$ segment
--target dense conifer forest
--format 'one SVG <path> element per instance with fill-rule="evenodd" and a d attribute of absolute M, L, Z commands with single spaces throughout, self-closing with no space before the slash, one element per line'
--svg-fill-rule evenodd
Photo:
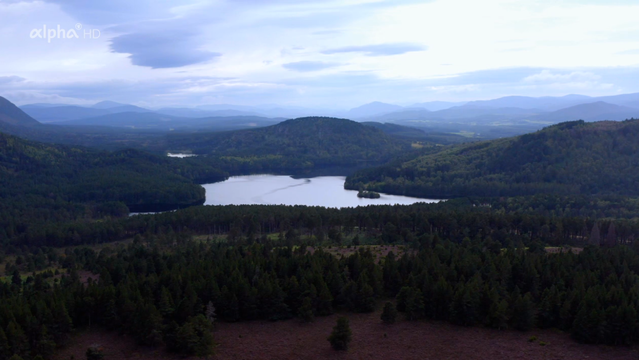
<path fill-rule="evenodd" d="M 337 213 L 327 219 L 319 209 L 263 207 L 275 218 L 289 214 L 279 236 L 274 237 L 238 227 L 194 242 L 187 232 L 167 230 L 136 237 L 132 244 L 98 251 L 88 248 L 67 249 L 62 254 L 48 247 L 18 258 L 8 266 L 13 275 L 10 281 L 0 284 L 0 349 L 4 358 L 16 353 L 25 359 L 50 356 L 57 346 L 66 344 L 73 329 L 99 326 L 133 336 L 140 345 L 166 345 L 169 350 L 188 355 L 205 356 L 213 351 L 215 342 L 209 330 L 219 321 L 233 322 L 260 319 L 275 321 L 298 317 L 305 319 L 329 315 L 336 311 L 372 312 L 382 299 L 394 299 L 398 310 L 408 320 L 431 319 L 444 320 L 463 326 L 483 326 L 500 329 L 556 328 L 570 332 L 576 341 L 616 345 L 633 344 L 639 339 L 636 310 L 639 305 L 639 254 L 637 245 L 629 242 L 622 230 L 614 234 L 613 224 L 601 224 L 601 228 L 609 227 L 603 239 L 626 244 L 609 247 L 588 244 L 578 255 L 570 251 L 548 254 L 538 243 L 542 237 L 530 232 L 524 234 L 492 228 L 491 219 L 484 219 L 483 227 L 469 231 L 468 224 L 458 223 L 420 223 L 415 227 L 407 226 L 411 218 L 399 208 L 382 211 L 388 218 L 381 232 L 377 227 L 351 228 L 338 224 L 350 216 Z M 364 248 L 347 257 L 327 252 L 333 247 L 365 240 L 384 244 L 401 244 L 406 247 L 401 257 L 391 253 L 379 263 L 369 248 Z M 320 216 L 307 218 L 308 228 L 291 221 L 315 213 Z M 60 264 L 62 275 L 45 270 L 55 264 Z M 79 271 L 89 272 L 93 280 L 80 281 Z M 33 271 L 25 278 L 18 274 L 28 269 Z M 505 245 L 499 241 L 499 233 L 505 236 Z M 217 216 L 222 216 L 227 209 L 219 208 Z M 227 216 L 232 219 L 235 215 L 231 208 Z M 195 208 L 207 216 L 206 208 Z M 188 216 L 180 211 L 172 216 Z"/>
<path fill-rule="evenodd" d="M 381 167 L 362 170 L 347 179 L 346 187 L 352 189 L 365 187 L 369 190 L 429 198 L 446 198 L 472 196 L 513 196 L 543 194 L 572 195 L 614 195 L 639 196 L 638 146 L 636 140 L 639 134 L 639 120 L 628 120 L 623 122 L 608 122 L 586 123 L 582 121 L 568 122 L 548 127 L 538 132 L 515 137 L 451 147 L 438 153 L 419 156 L 407 161 L 400 160 Z"/>

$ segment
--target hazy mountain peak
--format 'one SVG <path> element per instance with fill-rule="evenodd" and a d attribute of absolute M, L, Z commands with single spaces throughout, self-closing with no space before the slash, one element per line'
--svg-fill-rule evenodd
<path fill-rule="evenodd" d="M 125 104 L 112 101 L 102 101 L 97 103 L 90 107 L 97 109 L 108 109 L 116 107 L 125 106 L 129 104 Z"/>
<path fill-rule="evenodd" d="M 348 111 L 348 116 L 351 117 L 356 118 L 374 116 L 397 111 L 405 109 L 401 106 L 375 101 L 370 103 L 359 106 Z"/>

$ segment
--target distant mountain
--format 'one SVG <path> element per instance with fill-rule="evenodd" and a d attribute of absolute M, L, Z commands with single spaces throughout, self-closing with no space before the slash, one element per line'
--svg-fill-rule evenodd
<path fill-rule="evenodd" d="M 108 109 L 116 107 L 126 106 L 129 104 L 125 104 L 111 101 L 102 101 L 97 103 L 90 107 L 97 109 Z"/>
<path fill-rule="evenodd" d="M 74 106 L 70 104 L 64 104 L 44 103 L 31 103 L 33 104 L 28 104 L 20 106 L 21 109 L 26 110 L 24 109 L 37 108 L 48 108 L 64 106 Z"/>
<path fill-rule="evenodd" d="M 211 104 L 209 105 L 201 105 L 196 107 L 196 109 L 208 111 L 230 110 L 247 111 L 254 111 L 256 107 L 240 105 L 226 104 Z"/>
<path fill-rule="evenodd" d="M 21 106 L 22 110 L 42 123 L 50 123 L 67 121 L 100 116 L 117 113 L 126 112 L 150 112 L 150 110 L 131 105 L 126 105 L 110 102 L 113 107 L 85 107 L 73 105 L 45 106 L 41 106 L 37 104 L 32 104 Z"/>
<path fill-rule="evenodd" d="M 111 107 L 107 109 L 110 113 L 131 112 L 141 112 L 139 113 L 146 112 L 151 112 L 151 110 L 132 105 L 123 105 L 121 106 L 117 106 Z"/>
<path fill-rule="evenodd" d="M 156 111 L 157 113 L 180 117 L 194 118 L 215 117 L 242 116 L 258 116 L 258 114 L 254 112 L 230 109 L 222 110 L 205 110 L 193 108 L 163 108 Z"/>
<path fill-rule="evenodd" d="M 27 105 L 20 108 L 34 118 L 43 123 L 61 122 L 65 121 L 105 115 L 110 113 L 110 111 L 105 109 L 97 109 L 70 105 L 51 107 L 35 107 Z"/>
<path fill-rule="evenodd" d="M 325 166 L 358 166 L 379 163 L 389 160 L 393 155 L 402 154 L 411 150 L 410 143 L 390 136 L 375 128 L 351 120 L 321 117 L 312 117 L 284 121 L 276 125 L 257 129 L 218 133 L 184 134 L 168 135 L 168 150 L 183 151 L 187 150 L 197 154 L 204 154 L 225 159 L 230 162 L 237 163 L 239 167 L 245 165 L 254 170 L 258 167 L 269 168 L 309 168 Z"/>
<path fill-rule="evenodd" d="M 633 101 L 627 102 L 622 104 L 622 106 L 630 107 L 632 108 L 639 109 L 639 100 L 635 101 Z"/>
<path fill-rule="evenodd" d="M 575 120 L 595 121 L 610 120 L 624 120 L 632 118 L 639 118 L 639 109 L 615 105 L 601 101 L 578 105 L 564 109 L 534 117 L 533 119 L 540 120 L 549 123 L 556 123 Z"/>
<path fill-rule="evenodd" d="M 616 105 L 625 106 L 635 107 L 638 102 L 639 104 L 639 93 L 633 93 L 629 94 L 625 94 L 599 97 L 592 99 L 596 101 L 601 101 Z"/>
<path fill-rule="evenodd" d="M 3 97 L 0 97 L 0 125 L 16 126 L 21 127 L 31 127 L 40 125 L 40 123 L 27 114 L 15 105 Z"/>
<path fill-rule="evenodd" d="M 509 138 L 462 145 L 448 148 L 438 153 L 419 156 L 407 161 L 401 161 L 376 168 L 362 170 L 348 178 L 345 186 L 351 190 L 364 186 L 369 190 L 431 198 L 443 198 L 477 196 L 509 196 L 543 194 L 621 195 L 628 196 L 639 196 L 639 164 L 636 160 L 639 153 L 639 120 L 622 122 L 609 121 L 592 123 L 576 121 L 553 125 L 535 133 Z"/>
<path fill-rule="evenodd" d="M 352 109 L 348 111 L 346 115 L 351 119 L 364 118 L 375 116 L 402 110 L 403 107 L 396 105 L 389 104 L 380 102 L 373 102 Z"/>
<path fill-rule="evenodd" d="M 425 120 L 432 121 L 459 120 L 463 119 L 468 122 L 476 121 L 476 118 L 480 116 L 492 116 L 496 119 L 501 119 L 505 116 L 511 118 L 517 118 L 524 115 L 533 115 L 537 113 L 531 110 L 516 108 L 480 108 L 467 104 L 468 105 L 458 106 L 438 111 L 431 111 L 424 109 L 407 109 L 378 116 L 367 118 L 367 120 L 376 121 L 389 121 L 396 122 L 406 120 Z"/>
<path fill-rule="evenodd" d="M 452 107 L 465 105 L 468 102 L 456 102 L 436 101 L 430 101 L 432 102 L 415 103 L 407 108 L 422 108 L 431 111 L 435 111 L 444 110 Z"/>
<path fill-rule="evenodd" d="M 561 97 L 543 97 L 509 96 L 491 100 L 472 101 L 467 103 L 466 106 L 481 108 L 510 108 L 533 109 L 545 111 L 551 111 L 593 101 L 591 97 L 580 95 L 568 95 Z"/>
<path fill-rule="evenodd" d="M 224 131 L 269 126 L 278 123 L 284 119 L 274 119 L 252 116 L 215 117 L 199 118 L 190 118 L 180 117 L 150 112 L 146 113 L 128 112 L 122 113 L 109 114 L 96 117 L 80 119 L 63 122 L 57 124 L 67 126 L 71 125 L 76 126 L 104 126 L 137 129 L 142 129 L 163 131 L 176 130 L 187 130 L 204 129 L 212 131 Z"/>
<path fill-rule="evenodd" d="M 136 128 L 155 128 L 161 124 L 165 124 L 169 122 L 176 122 L 183 118 L 174 117 L 167 115 L 154 113 L 122 112 L 121 113 L 109 114 L 98 116 L 66 121 L 60 124 L 67 125 L 81 125 L 106 126 Z"/>

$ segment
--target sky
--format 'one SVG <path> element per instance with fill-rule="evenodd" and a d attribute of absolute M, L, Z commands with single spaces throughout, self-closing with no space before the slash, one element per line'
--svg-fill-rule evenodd
<path fill-rule="evenodd" d="M 595 96 L 639 92 L 639 1 L 635 0 L 343 0 L 271 0 L 54 0 L 36 1 L 0 0 L 0 95 L 18 104 L 39 103 L 60 103 L 88 105 L 104 99 L 154 108 L 216 104 L 263 105 L 333 109 L 347 109 L 374 101 L 405 105 L 430 101 L 463 101 L 495 98 L 508 95 L 549 96 L 580 94 Z"/>

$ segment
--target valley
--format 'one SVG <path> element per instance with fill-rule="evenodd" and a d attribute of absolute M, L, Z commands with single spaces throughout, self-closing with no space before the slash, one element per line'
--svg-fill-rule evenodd
<path fill-rule="evenodd" d="M 149 128 L 133 129 L 123 123 L 106 126 L 96 120 L 63 120 L 70 125 L 42 124 L 6 101 L 0 119 L 10 134 L 0 134 L 0 212 L 0 258 L 4 271 L 0 291 L 5 307 L 0 313 L 0 348 L 26 358 L 80 358 L 93 344 L 108 358 L 207 356 L 221 358 L 266 357 L 335 357 L 326 338 L 338 315 L 350 318 L 354 339 L 344 358 L 385 354 L 409 357 L 450 356 L 509 358 L 522 353 L 528 358 L 579 358 L 588 353 L 603 359 L 635 357 L 638 294 L 636 290 L 639 235 L 639 193 L 635 190 L 637 120 L 588 122 L 572 120 L 514 137 L 483 140 L 474 133 L 435 131 L 393 123 L 361 122 L 329 117 L 306 117 L 242 128 L 247 114 L 214 120 L 241 128 L 214 127 L 175 131 L 151 125 L 158 115 L 146 111 L 102 115 L 150 123 Z M 390 300 L 398 310 L 396 325 L 380 323 L 381 307 Z M 39 310 L 52 315 L 35 321 Z M 128 217 L 131 212 L 157 213 Z"/>

